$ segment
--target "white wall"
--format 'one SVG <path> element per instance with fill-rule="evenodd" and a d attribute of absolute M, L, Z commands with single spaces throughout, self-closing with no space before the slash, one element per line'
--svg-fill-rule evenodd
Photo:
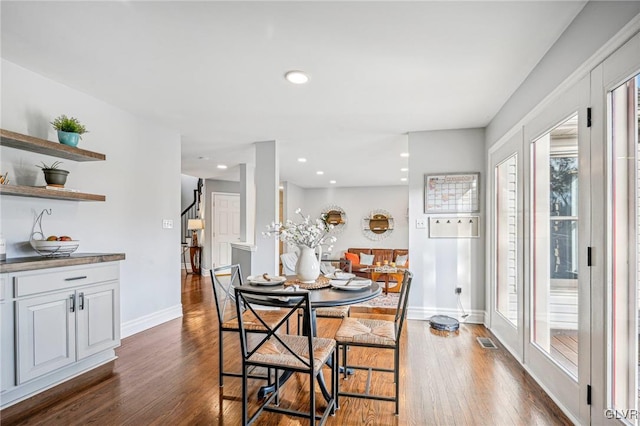
<path fill-rule="evenodd" d="M 461 312 L 457 308 L 456 287 L 462 287 L 461 299 L 466 312 L 472 314 L 467 321 L 482 322 L 485 308 L 485 246 L 482 225 L 479 238 L 469 239 L 428 239 L 428 226 L 424 229 L 416 229 L 416 219 L 427 219 L 431 216 L 424 213 L 424 175 L 436 173 L 481 172 L 480 180 L 481 188 L 480 197 L 484 200 L 486 175 L 482 173 L 485 169 L 484 129 L 468 129 L 462 130 L 430 131 L 409 133 L 409 232 L 410 268 L 414 275 L 414 279 L 409 299 L 409 315 L 413 318 L 427 318 L 436 313 L 459 317 Z M 484 214 L 480 212 L 480 224 L 484 222 Z M 481 200 L 481 211 L 485 210 Z"/>
<path fill-rule="evenodd" d="M 305 190 L 302 188 L 290 182 L 283 182 L 283 213 L 282 211 L 283 222 L 289 219 L 297 221 L 295 212 L 298 208 L 305 209 Z M 294 251 L 294 248 L 290 247 L 286 244 L 284 244 L 284 252 Z M 256 230 L 256 238 L 261 238 L 261 232 L 265 231 L 264 229 L 262 230 Z"/>
<path fill-rule="evenodd" d="M 162 229 L 162 219 L 171 219 L 178 225 L 180 217 L 180 136 L 178 132 L 109 105 L 99 100 L 6 61 L 2 59 L 2 128 L 21 133 L 56 141 L 55 133 L 48 123 L 60 113 L 77 117 L 89 130 L 78 147 L 106 154 L 106 161 L 77 163 L 69 160 L 61 160 L 70 173 L 66 186 L 85 192 L 106 195 L 106 202 L 80 202 L 6 196 L 1 197 L 1 217 L 2 233 L 7 242 L 7 257 L 16 257 L 36 255 L 27 244 L 34 216 L 44 209 L 52 209 L 52 216 L 44 216 L 43 225 L 45 234 L 67 234 L 80 241 L 79 252 L 124 252 L 127 259 L 121 263 L 121 316 L 124 336 L 181 315 L 180 286 L 180 228 Z M 56 161 L 52 157 L 1 147 L 0 171 L 9 171 L 12 183 L 26 185 L 44 185 L 42 174 L 34 165 L 42 161 Z"/>
<path fill-rule="evenodd" d="M 302 208 L 304 214 L 313 217 L 318 217 L 330 205 L 337 205 L 345 211 L 347 218 L 347 223 L 342 232 L 336 235 L 337 239 L 330 258 L 339 258 L 341 254 L 349 248 L 376 248 L 407 249 L 409 240 L 408 223 L 406 215 L 408 206 L 408 186 L 385 186 L 383 187 L 356 187 L 321 189 L 304 189 L 304 204 L 297 206 Z M 379 241 L 372 241 L 365 236 L 362 229 L 362 220 L 370 215 L 370 211 L 380 209 L 390 212 L 394 220 L 394 229 L 387 238 Z M 409 253 L 411 260 L 414 254 Z"/>

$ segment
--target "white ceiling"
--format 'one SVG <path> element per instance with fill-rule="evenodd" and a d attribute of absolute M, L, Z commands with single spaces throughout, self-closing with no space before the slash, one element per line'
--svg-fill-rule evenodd
<path fill-rule="evenodd" d="M 584 1 L 420 2 L 139 2 L 126 0 L 107 2 L 1 2 L 2 57 L 8 60 L 136 114 L 153 117 L 180 131 L 182 138 L 182 173 L 205 178 L 236 179 L 238 163 L 253 163 L 252 142 L 278 140 L 281 178 L 306 188 L 327 187 L 331 178 L 340 186 L 400 185 L 408 159 L 399 157 L 407 148 L 407 131 L 485 127 L 582 8 Z M 297 87 L 283 80 L 284 72 L 293 69 L 305 70 L 310 76 L 309 84 Z M 218 162 L 231 166 L 226 172 L 216 169 Z M 297 157 L 307 157 L 307 164 L 297 163 Z"/>

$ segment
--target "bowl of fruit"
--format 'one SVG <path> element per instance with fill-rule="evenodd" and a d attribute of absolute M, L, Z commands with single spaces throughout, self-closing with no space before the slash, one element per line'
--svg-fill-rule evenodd
<path fill-rule="evenodd" d="M 35 239 L 36 235 L 32 235 L 30 242 L 32 248 L 42 256 L 68 256 L 79 248 L 79 240 L 74 240 L 68 236 L 50 236 L 45 239 Z"/>

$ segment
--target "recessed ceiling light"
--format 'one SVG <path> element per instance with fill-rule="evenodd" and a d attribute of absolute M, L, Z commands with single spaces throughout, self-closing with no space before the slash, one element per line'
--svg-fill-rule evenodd
<path fill-rule="evenodd" d="M 222 164 L 218 164 L 217 167 L 219 169 L 226 169 L 229 167 L 226 165 Z"/>
<path fill-rule="evenodd" d="M 399 180 L 403 181 L 407 181 L 407 179 L 408 178 L 404 177 Z"/>
<path fill-rule="evenodd" d="M 317 171 L 316 174 L 318 175 L 322 175 L 325 173 L 322 171 Z"/>
<path fill-rule="evenodd" d="M 286 73 L 285 74 L 285 79 L 291 83 L 296 84 L 304 84 L 308 82 L 309 78 L 305 72 L 297 70 L 293 70 Z"/>
<path fill-rule="evenodd" d="M 298 160 L 296 161 L 303 163 L 307 161 L 307 159 L 305 158 L 298 158 Z"/>
<path fill-rule="evenodd" d="M 407 172 L 408 170 L 408 168 L 401 168 L 400 171 L 403 172 Z"/>
<path fill-rule="evenodd" d="M 280 190 L 283 190 L 284 188 L 283 184 L 282 186 L 281 184 L 279 187 Z"/>
<path fill-rule="evenodd" d="M 330 182 L 328 183 L 332 184 L 336 184 L 336 181 L 334 180 L 330 180 Z"/>
<path fill-rule="evenodd" d="M 404 152 L 399 155 L 402 157 L 409 157 L 409 153 L 405 152 Z"/>

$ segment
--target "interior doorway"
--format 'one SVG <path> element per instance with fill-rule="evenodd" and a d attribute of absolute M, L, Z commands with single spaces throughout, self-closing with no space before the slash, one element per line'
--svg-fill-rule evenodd
<path fill-rule="evenodd" d="M 211 229 L 212 253 L 212 267 L 223 265 L 227 265 L 231 263 L 231 243 L 240 241 L 240 198 L 239 194 L 225 193 L 213 193 L 212 202 L 212 213 L 213 223 Z"/>

